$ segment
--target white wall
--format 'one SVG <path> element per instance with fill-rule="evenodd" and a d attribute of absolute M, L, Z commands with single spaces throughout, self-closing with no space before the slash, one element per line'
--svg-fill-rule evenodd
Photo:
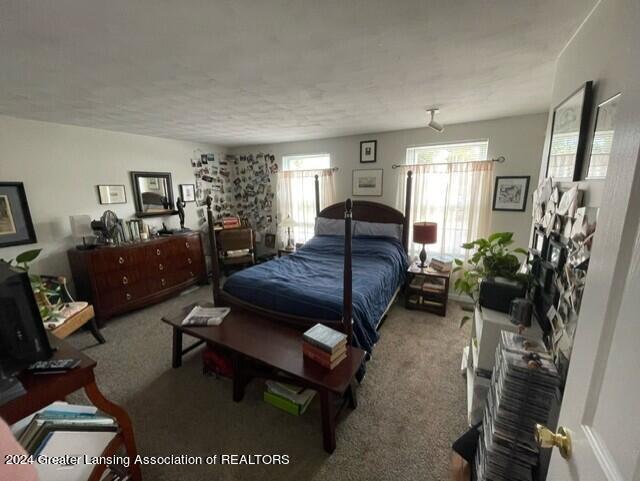
<path fill-rule="evenodd" d="M 208 152 L 217 152 L 221 150 L 214 146 L 43 122 L 24 120 L 0 116 L 0 179 L 4 181 L 20 181 L 24 183 L 38 243 L 0 249 L 0 258 L 12 258 L 22 251 L 35 248 L 44 249 L 33 271 L 40 273 L 69 275 L 66 251 L 74 245 L 70 230 L 69 215 L 86 214 L 97 220 L 107 208 L 113 211 L 121 218 L 132 218 L 135 212 L 130 171 L 159 171 L 172 173 L 174 198 L 179 195 L 178 184 L 195 182 L 190 160 L 195 148 Z M 127 204 L 99 205 L 97 184 L 125 184 Z M 159 225 L 163 220 L 169 227 L 180 227 L 177 215 L 144 219 L 152 225 Z M 186 209 L 186 227 L 197 228 L 196 203 L 188 203 Z"/>
<path fill-rule="evenodd" d="M 530 194 L 537 184 L 540 160 L 543 148 L 547 113 L 461 124 L 447 125 L 444 132 L 440 134 L 425 128 L 316 140 L 231 148 L 230 152 L 238 153 L 263 151 L 273 153 L 281 165 L 283 154 L 330 153 L 332 165 L 340 168 L 337 174 L 337 199 L 343 200 L 351 196 L 352 169 L 383 168 L 383 196 L 370 199 L 396 207 L 396 198 L 398 175 L 402 175 L 402 169 L 392 169 L 391 165 L 405 162 L 406 148 L 411 146 L 483 139 L 489 139 L 488 157 L 506 156 L 507 161 L 503 164 L 496 164 L 495 175 L 531 175 Z M 529 196 L 526 212 L 493 212 L 491 231 L 514 231 L 517 245 L 528 245 L 531 220 L 531 199 Z M 360 141 L 377 139 L 377 163 L 359 164 Z"/>
<path fill-rule="evenodd" d="M 580 179 L 584 179 L 587 173 L 595 123 L 595 114 L 598 104 L 622 91 L 620 103 L 625 104 L 625 93 L 636 86 L 628 84 L 630 79 L 639 80 L 629 73 L 631 66 L 626 56 L 636 41 L 630 37 L 632 30 L 627 31 L 619 27 L 620 7 L 614 2 L 603 2 L 592 14 L 558 58 L 547 125 L 547 132 L 540 172 L 541 178 L 545 175 L 547 164 L 553 109 L 586 81 L 594 81 L 594 92 L 584 159 Z M 585 190 L 585 205 L 598 207 L 602 204 L 605 180 L 578 181 L 579 188 Z M 567 188 L 575 183 L 568 182 L 560 184 Z M 606 30 L 601 30 L 601 25 L 607 25 Z"/>

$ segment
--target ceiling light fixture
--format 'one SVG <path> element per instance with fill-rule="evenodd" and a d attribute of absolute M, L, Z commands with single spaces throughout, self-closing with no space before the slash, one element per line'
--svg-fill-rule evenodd
<path fill-rule="evenodd" d="M 427 126 L 432 129 L 441 134 L 444 130 L 444 126 L 435 120 L 435 114 L 439 112 L 439 108 L 432 108 L 430 109 L 426 109 L 426 113 L 430 113 L 430 120 Z"/>

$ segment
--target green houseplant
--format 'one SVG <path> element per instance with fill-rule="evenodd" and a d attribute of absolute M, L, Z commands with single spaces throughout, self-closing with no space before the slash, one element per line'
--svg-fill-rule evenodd
<path fill-rule="evenodd" d="M 60 310 L 63 304 L 60 300 L 60 288 L 59 286 L 54 289 L 49 288 L 40 276 L 29 272 L 30 265 L 40 254 L 43 249 L 33 249 L 21 253 L 14 259 L 5 260 L 0 258 L 0 261 L 10 265 L 15 268 L 22 270 L 29 275 L 30 283 L 38 304 L 39 310 L 43 321 L 61 318 Z M 48 300 L 53 297 L 58 300 L 52 305 Z"/>
<path fill-rule="evenodd" d="M 466 263 L 460 259 L 455 259 L 456 266 L 452 272 L 461 272 L 460 276 L 454 283 L 455 290 L 459 293 L 468 295 L 475 303 L 478 299 L 480 279 L 500 277 L 512 280 L 517 280 L 524 283 L 528 283 L 528 275 L 518 273 L 521 262 L 517 254 L 527 255 L 527 251 L 521 248 L 511 248 L 513 241 L 513 232 L 500 232 L 491 234 L 487 239 L 482 238 L 463 244 L 463 248 L 468 250 L 476 249 Z"/>

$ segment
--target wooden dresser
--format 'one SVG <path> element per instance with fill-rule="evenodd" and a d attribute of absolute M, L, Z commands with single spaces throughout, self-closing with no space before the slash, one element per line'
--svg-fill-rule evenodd
<path fill-rule="evenodd" d="M 206 272 L 202 241 L 199 232 L 188 232 L 126 245 L 110 247 L 101 247 L 91 250 L 71 249 L 68 254 L 78 298 L 93 303 L 97 319 L 101 320 L 161 301 L 197 283 L 206 283 Z"/>

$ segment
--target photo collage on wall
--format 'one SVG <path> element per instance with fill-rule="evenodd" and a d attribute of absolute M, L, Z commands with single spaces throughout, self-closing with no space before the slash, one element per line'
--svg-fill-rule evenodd
<path fill-rule="evenodd" d="M 209 153 L 195 156 L 191 160 L 196 180 L 196 200 L 199 206 L 206 205 L 206 198 L 211 194 L 213 201 L 214 218 L 219 221 L 224 217 L 236 215 L 247 225 L 251 226 L 258 233 L 263 233 L 275 228 L 274 217 L 275 208 L 274 206 L 275 194 L 271 176 L 278 172 L 278 166 L 274 154 L 258 152 L 239 155 L 231 154 L 226 155 Z"/>
<path fill-rule="evenodd" d="M 550 344 L 556 358 L 556 362 L 562 373 L 568 365 L 585 285 L 594 233 L 596 229 L 598 208 L 582 207 L 583 192 L 575 186 L 563 192 L 547 177 L 534 193 L 533 200 L 534 233 L 531 245 L 532 266 L 535 288 L 536 305 L 544 311 L 538 313 L 548 320 Z"/>

